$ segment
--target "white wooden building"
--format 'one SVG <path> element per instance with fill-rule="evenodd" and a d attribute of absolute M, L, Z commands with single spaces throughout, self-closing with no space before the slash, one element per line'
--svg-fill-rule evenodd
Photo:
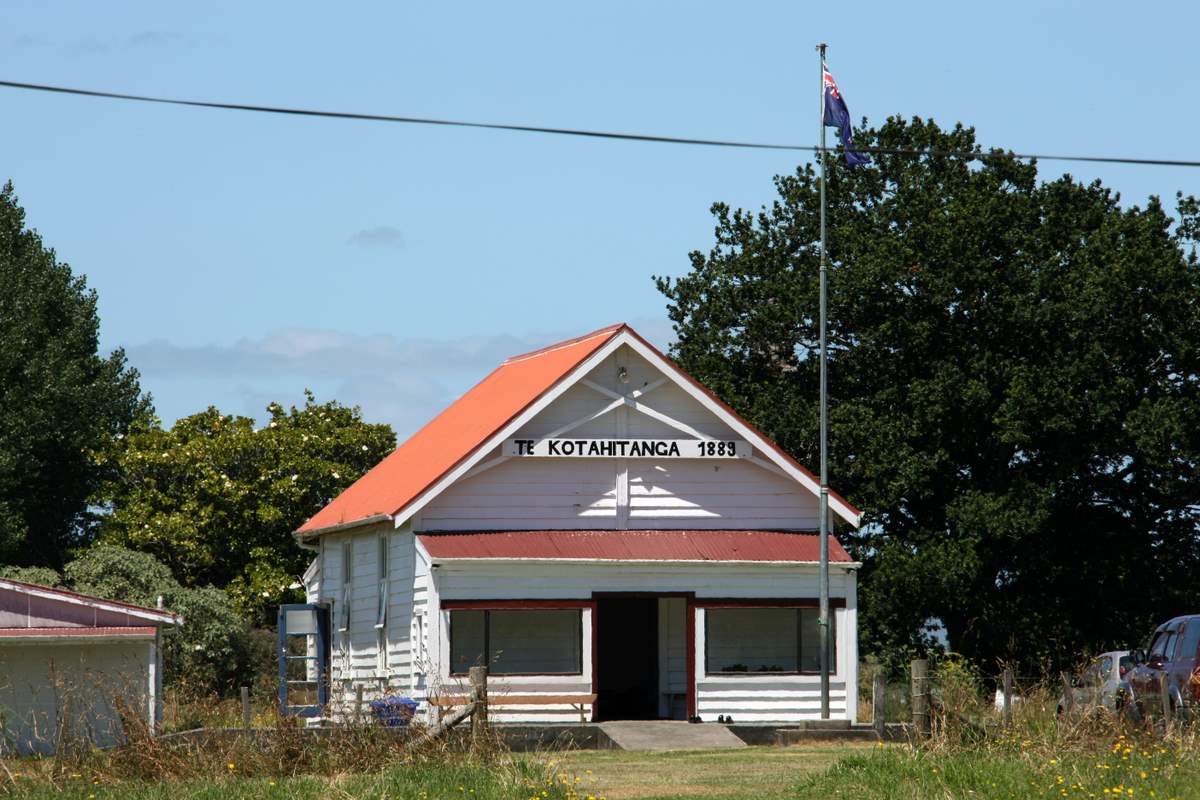
<path fill-rule="evenodd" d="M 487 663 L 494 720 L 539 722 L 652 718 L 785 722 L 819 717 L 818 631 L 818 484 L 815 477 L 624 324 L 507 360 L 296 531 L 300 543 L 318 554 L 305 577 L 310 601 L 328 612 L 329 700 L 335 711 L 362 687 L 368 699 L 384 692 L 427 701 L 462 695 L 467 667 Z M 857 688 L 856 564 L 831 536 L 831 602 L 835 640 L 831 699 L 833 717 L 855 719 Z M 857 526 L 861 514 L 834 492 L 829 515 L 844 525 Z"/>
<path fill-rule="evenodd" d="M 22 755 L 54 753 L 61 746 L 108 746 L 122 741 L 125 734 L 117 707 L 119 703 L 142 714 L 148 728 L 154 731 L 162 715 L 162 628 L 181 622 L 173 613 L 7 579 L 0 579 L 0 753 L 13 752 Z"/>

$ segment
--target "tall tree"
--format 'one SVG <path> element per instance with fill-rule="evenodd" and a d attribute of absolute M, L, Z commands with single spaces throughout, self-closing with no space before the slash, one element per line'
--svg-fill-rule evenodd
<path fill-rule="evenodd" d="M 829 160 L 831 481 L 867 511 L 864 529 L 846 537 L 863 559 L 864 644 L 878 652 L 896 654 L 921 645 L 923 625 L 940 617 L 954 648 L 985 662 L 997 657 L 1064 659 L 1080 650 L 1141 639 L 1150 624 L 1200 602 L 1194 576 L 1200 567 L 1200 271 L 1194 250 L 1200 217 L 1195 199 L 1181 197 L 1175 226 L 1157 198 L 1126 208 L 1099 182 L 1083 185 L 1067 175 L 1039 184 L 1036 166 L 999 153 L 972 161 L 938 151 L 981 151 L 970 128 L 943 130 L 931 121 L 894 119 L 861 135 L 866 146 L 926 151 L 925 156 L 879 154 L 873 167 L 851 170 L 834 157 Z M 804 461 L 817 457 L 818 180 L 812 166 L 776 179 L 777 201 L 755 214 L 715 204 L 716 244 L 709 253 L 691 253 L 691 272 L 678 279 L 657 278 L 679 338 L 672 351 L 680 363 Z"/>
<path fill-rule="evenodd" d="M 92 456 L 149 409 L 149 398 L 141 394 L 136 371 L 128 367 L 121 349 L 102 357 L 98 351 L 98 321 L 95 292 L 48 248 L 35 231 L 27 229 L 11 183 L 0 189 L 0 562 L 62 568 L 68 550 L 89 540 L 92 521 L 87 512 L 87 500 L 108 473 Z"/>
<path fill-rule="evenodd" d="M 313 558 L 298 547 L 291 535 L 303 522 L 384 457 L 396 444 L 390 425 L 364 423 L 358 408 L 347 408 L 335 402 L 318 404 L 310 393 L 303 408 L 269 405 L 267 424 L 257 429 L 252 418 L 221 414 L 215 407 L 180 420 L 169 430 L 153 422 L 132 431 L 110 455 L 116 477 L 96 496 L 110 511 L 103 523 L 101 541 L 149 553 L 171 568 L 175 578 L 187 586 L 213 585 L 224 588 L 243 612 L 261 622 L 273 622 L 272 608 Z"/>

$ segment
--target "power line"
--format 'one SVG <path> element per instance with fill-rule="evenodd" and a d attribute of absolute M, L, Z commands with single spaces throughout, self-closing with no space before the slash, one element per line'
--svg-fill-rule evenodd
<path fill-rule="evenodd" d="M 180 99 L 0 80 L 0 87 L 77 96 L 202 108 L 321 118 L 470 128 L 626 141 L 748 149 L 814 152 L 821 150 L 817 146 L 684 137 L 579 129 L 350 112 Z M 992 158 L 1012 158 L 1036 160 L 1122 164 L 1151 166 L 1200 167 L 1200 160 L 1156 159 L 1109 156 L 1083 156 L 1017 153 L 893 148 L 864 146 L 853 148 L 858 152 L 883 155 L 956 157 L 977 160 Z"/>

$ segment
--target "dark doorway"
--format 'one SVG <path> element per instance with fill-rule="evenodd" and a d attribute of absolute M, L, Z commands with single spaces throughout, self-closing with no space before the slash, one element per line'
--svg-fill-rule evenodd
<path fill-rule="evenodd" d="M 596 613 L 597 721 L 658 719 L 658 597 L 638 597 L 634 598 L 602 598 L 597 601 Z"/>

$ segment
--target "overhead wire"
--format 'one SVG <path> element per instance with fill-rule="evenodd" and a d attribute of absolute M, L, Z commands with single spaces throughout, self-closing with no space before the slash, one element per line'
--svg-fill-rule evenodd
<path fill-rule="evenodd" d="M 318 118 L 481 129 L 650 143 L 765 150 L 819 152 L 819 146 L 662 135 L 596 130 L 354 112 L 184 99 L 0 80 L 0 87 L 56 94 L 179 106 Z M 852 146 L 853 151 L 881 155 L 957 157 L 974 160 L 998 158 L 1196 168 L 1200 166 L 1200 160 L 1021 153 L 1000 150 L 980 151 Z"/>

